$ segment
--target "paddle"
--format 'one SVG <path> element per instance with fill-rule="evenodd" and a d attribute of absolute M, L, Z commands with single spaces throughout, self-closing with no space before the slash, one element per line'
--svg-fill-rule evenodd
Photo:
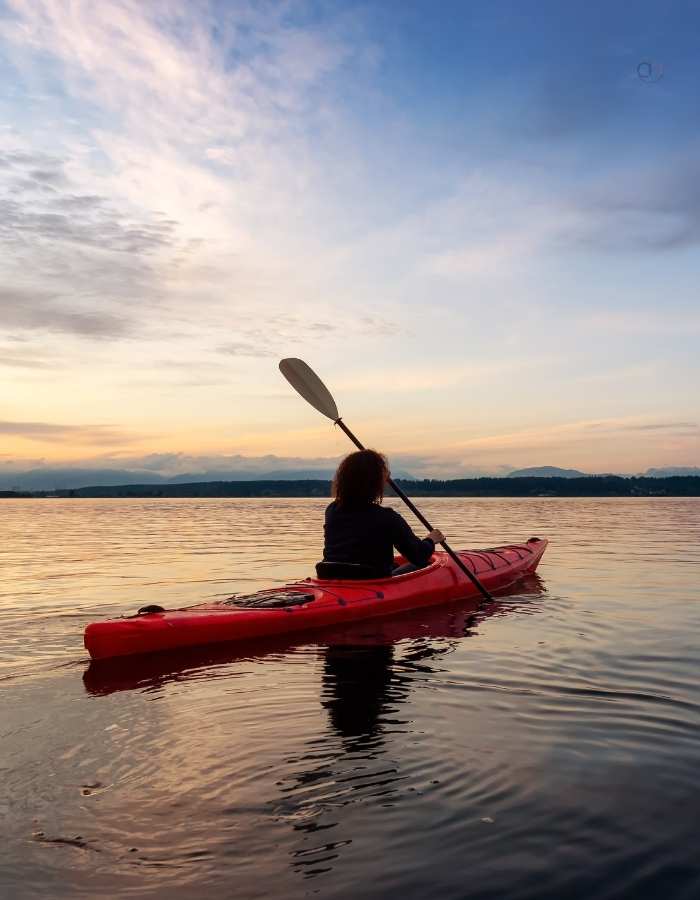
<path fill-rule="evenodd" d="M 324 384 L 309 366 L 302 359 L 288 358 L 280 361 L 279 366 L 281 373 L 298 393 L 312 406 L 339 426 L 353 443 L 361 450 L 365 448 L 341 419 L 334 399 Z M 486 599 L 490 601 L 495 600 L 471 570 L 467 568 L 457 554 L 443 541 L 441 545 L 458 567 L 472 582 Z M 429 531 L 434 531 L 433 527 L 412 502 L 390 477 L 388 481 L 390 486 Z"/>

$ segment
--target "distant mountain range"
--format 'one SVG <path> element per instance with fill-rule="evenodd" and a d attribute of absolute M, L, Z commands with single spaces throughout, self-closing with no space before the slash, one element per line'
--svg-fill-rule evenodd
<path fill-rule="evenodd" d="M 247 470 L 229 470 L 225 471 L 211 470 L 201 473 L 187 473 L 169 477 L 142 470 L 75 468 L 37 468 L 30 471 L 0 474 L 0 490 L 50 491 L 102 486 L 122 486 L 131 484 L 148 485 L 172 485 L 208 482 L 251 481 L 272 481 L 331 480 L 334 474 L 333 469 L 289 469 L 258 472 Z M 414 477 L 406 472 L 394 470 L 395 477 L 410 480 Z"/>
<path fill-rule="evenodd" d="M 543 466 L 539 467 L 532 467 L 511 471 L 507 476 L 508 478 L 529 477 L 544 477 L 573 478 L 586 477 L 587 473 L 582 472 L 574 469 L 566 469 L 550 466 Z"/>
<path fill-rule="evenodd" d="M 20 488 L 24 490 L 39 490 L 72 489 L 90 486 L 120 486 L 128 484 L 172 485 L 176 484 L 202 482 L 277 480 L 329 480 L 334 473 L 330 470 L 317 469 L 273 471 L 260 473 L 243 470 L 239 471 L 220 471 L 212 470 L 201 473 L 187 473 L 169 477 L 141 470 L 112 469 L 64 468 L 38 468 L 29 471 L 0 475 L 0 489 Z"/>
<path fill-rule="evenodd" d="M 213 482 L 290 481 L 329 481 L 334 473 L 332 469 L 290 469 L 255 472 L 248 470 L 211 470 L 201 473 L 187 473 L 169 477 L 141 470 L 76 468 L 50 468 L 46 467 L 20 472 L 0 474 L 0 490 L 46 491 L 76 489 L 87 487 L 112 487 L 130 485 L 171 485 Z M 595 476 L 573 469 L 567 469 L 551 466 L 540 466 L 514 470 L 501 477 L 514 478 L 564 478 L 569 479 Z M 649 468 L 642 476 L 650 478 L 663 478 L 675 476 L 700 476 L 700 467 Z M 416 477 L 404 471 L 394 470 L 394 478 L 415 482 Z"/>
<path fill-rule="evenodd" d="M 506 476 L 510 478 L 519 477 L 542 477 L 565 478 L 596 477 L 606 477 L 616 473 L 600 473 L 596 476 L 573 469 L 567 469 L 550 466 L 523 468 L 511 472 Z M 661 468 L 650 468 L 642 473 L 638 473 L 637 477 L 656 478 L 665 478 L 677 476 L 700 476 L 700 467 L 665 467 Z M 629 475 L 623 475 L 619 477 L 633 477 Z"/>
<path fill-rule="evenodd" d="M 664 478 L 678 476 L 700 476 L 700 467 L 693 466 L 691 467 L 679 467 L 651 468 L 646 470 L 645 477 Z"/>

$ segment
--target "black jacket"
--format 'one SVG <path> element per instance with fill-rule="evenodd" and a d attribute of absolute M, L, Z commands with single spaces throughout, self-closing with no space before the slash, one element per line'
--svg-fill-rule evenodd
<path fill-rule="evenodd" d="M 434 551 L 434 543 L 430 538 L 419 539 L 401 515 L 390 508 L 374 504 L 369 504 L 347 509 L 340 509 L 334 501 L 326 508 L 324 530 L 324 561 L 359 563 L 377 568 L 378 575 L 391 575 L 395 548 L 413 564 L 419 567 L 427 565 Z"/>

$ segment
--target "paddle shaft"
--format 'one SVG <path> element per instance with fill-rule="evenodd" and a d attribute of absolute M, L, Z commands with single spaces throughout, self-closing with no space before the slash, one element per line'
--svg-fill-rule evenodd
<path fill-rule="evenodd" d="M 463 562 L 444 540 L 441 545 L 462 572 L 466 575 L 485 598 L 490 601 L 494 601 L 493 597 L 482 584 L 478 578 Z M 429 531 L 434 531 L 433 527 L 398 485 L 389 476 L 388 483 L 393 490 L 404 502 L 419 520 Z M 340 418 L 334 422 L 360 450 L 366 449 Z"/>

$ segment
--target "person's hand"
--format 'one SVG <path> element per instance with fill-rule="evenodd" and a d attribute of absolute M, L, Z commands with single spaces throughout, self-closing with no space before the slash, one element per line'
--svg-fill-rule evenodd
<path fill-rule="evenodd" d="M 427 536 L 432 540 L 434 544 L 438 544 L 445 541 L 445 537 L 441 531 L 437 529 L 433 529 Z"/>

